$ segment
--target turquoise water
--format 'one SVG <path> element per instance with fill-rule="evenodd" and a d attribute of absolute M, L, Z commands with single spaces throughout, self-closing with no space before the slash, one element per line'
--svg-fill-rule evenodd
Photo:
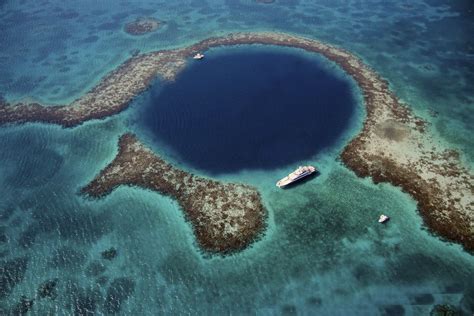
<path fill-rule="evenodd" d="M 360 107 L 338 140 L 325 150 L 298 162 L 316 164 L 322 175 L 291 190 L 281 191 L 274 187 L 275 180 L 295 167 L 290 164 L 269 170 L 247 169 L 218 175 L 219 179 L 245 182 L 254 185 L 260 190 L 269 213 L 267 230 L 261 240 L 241 253 L 223 258 L 206 256 L 197 248 L 192 231 L 175 202 L 150 191 L 123 187 L 99 201 L 85 199 L 76 193 L 115 156 L 117 138 L 125 131 L 134 131 L 157 152 L 184 168 L 206 174 L 154 139 L 152 134 L 140 123 L 146 94 L 137 99 L 128 111 L 103 121 L 89 122 L 78 128 L 65 130 L 55 126 L 32 124 L 0 128 L 0 255 L 3 263 L 14 262 L 15 279 L 1 273 L 0 310 L 4 314 L 18 303 L 22 295 L 33 299 L 41 282 L 57 278 L 57 298 L 35 299 L 31 315 L 102 314 L 115 311 L 124 315 L 184 314 L 425 315 L 436 303 L 449 303 L 460 307 L 467 316 L 474 310 L 474 259 L 458 246 L 443 241 L 429 233 L 422 223 L 412 199 L 389 185 L 373 185 L 369 179 L 359 179 L 337 161 L 338 153 L 360 127 L 364 111 Z M 461 150 L 470 166 L 474 160 L 473 125 L 474 42 L 473 4 L 469 1 L 277 1 L 273 4 L 258 4 L 253 1 L 91 1 L 0 1 L 0 90 L 9 101 L 31 98 L 54 104 L 68 102 L 76 98 L 137 49 L 143 52 L 188 44 L 208 36 L 237 31 L 266 30 L 284 31 L 323 40 L 353 51 L 387 79 L 396 93 L 421 115 L 430 120 L 440 139 Z M 123 24 L 143 15 L 151 15 L 166 22 L 162 29 L 142 37 L 132 37 L 122 31 Z M 117 248 L 118 256 L 110 261 L 102 259 L 100 253 L 111 247 Z M 393 219 L 386 227 L 376 224 L 380 212 L 388 213 Z M 321 58 L 320 62 L 346 80 L 337 67 Z M 438 117 L 430 117 L 430 110 L 438 112 Z"/>

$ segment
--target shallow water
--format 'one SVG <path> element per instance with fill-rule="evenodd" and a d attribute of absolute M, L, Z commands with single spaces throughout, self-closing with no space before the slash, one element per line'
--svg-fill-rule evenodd
<path fill-rule="evenodd" d="M 0 314 L 14 307 L 23 295 L 33 299 L 40 284 L 57 278 L 57 298 L 36 298 L 31 315 L 64 315 L 115 312 L 126 315 L 185 314 L 426 315 L 434 304 L 449 303 L 463 308 L 464 314 L 471 315 L 474 303 L 474 259 L 457 245 L 450 244 L 429 233 L 422 223 L 412 199 L 389 185 L 374 185 L 369 179 L 359 179 L 336 159 L 344 145 L 360 129 L 363 113 L 360 103 L 339 136 L 328 146 L 297 161 L 289 160 L 271 168 L 234 168 L 234 172 L 218 172 L 218 179 L 250 183 L 259 189 L 269 213 L 267 229 L 260 240 L 247 250 L 229 257 L 208 257 L 197 248 L 191 228 L 174 201 L 149 191 L 123 187 L 99 201 L 85 199 L 76 193 L 115 156 L 117 139 L 124 132 L 133 130 L 157 152 L 183 168 L 207 175 L 214 174 L 211 169 L 198 166 L 169 143 L 159 139 L 142 122 L 150 94 L 145 93 L 134 101 L 130 109 L 107 120 L 91 122 L 72 130 L 41 124 L 0 127 L 0 258 L 15 267 L 8 276 L 2 271 L 1 280 L 18 280 L 14 286 L 0 287 Z M 100 77 L 121 63 L 135 50 L 147 51 L 184 45 L 206 37 L 235 31 L 279 30 L 319 39 L 352 50 L 389 81 L 395 92 L 421 115 L 430 120 L 440 139 L 460 149 L 467 163 L 472 165 L 474 150 L 472 137 L 474 61 L 472 36 L 474 29 L 472 1 L 309 1 L 277 0 L 272 4 L 258 4 L 251 0 L 219 1 L 101 1 L 85 0 L 76 2 L 44 1 L 0 1 L 0 90 L 10 100 L 31 97 L 49 103 L 69 102 L 94 85 Z M 299 164 L 316 164 L 321 171 L 320 176 L 290 190 L 277 190 L 273 183 Z M 166 22 L 161 30 L 142 37 L 132 37 L 122 31 L 123 24 L 143 15 L 151 15 Z M 319 66 L 344 82 L 351 82 L 331 62 L 316 57 Z M 227 57 L 235 49 L 210 51 L 210 60 Z M 115 246 L 118 256 L 111 261 L 102 259 L 101 252 Z M 389 225 L 381 226 L 375 222 L 382 211 L 393 217 Z M 299 58 L 314 58 L 290 49 L 276 51 Z M 151 92 L 168 89 L 157 82 Z M 437 117 L 430 117 L 430 109 L 439 112 Z M 355 101 L 361 96 L 353 89 Z"/>

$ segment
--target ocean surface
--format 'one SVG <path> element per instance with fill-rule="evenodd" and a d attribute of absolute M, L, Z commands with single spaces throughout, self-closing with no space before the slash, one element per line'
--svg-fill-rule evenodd
<path fill-rule="evenodd" d="M 355 110 L 359 106 L 353 83 L 346 78 L 341 70 L 335 71 L 335 66 L 317 56 L 294 49 L 247 46 L 239 48 L 214 49 L 207 53 L 205 62 L 197 61 L 188 66 L 175 82 L 164 85 L 158 82 L 145 96 L 146 101 L 140 100 L 135 103 L 143 108 L 143 124 L 158 141 L 168 147 L 182 160 L 197 168 L 203 169 L 211 173 L 233 173 L 245 169 L 271 170 L 309 159 L 336 142 L 350 124 Z"/>
<path fill-rule="evenodd" d="M 128 110 L 105 120 L 88 122 L 72 130 L 45 124 L 0 126 L 0 315 L 16 313 L 22 296 L 35 300 L 30 315 L 99 315 L 220 314 L 249 315 L 428 315 L 435 304 L 452 304 L 466 316 L 474 312 L 474 256 L 430 233 L 420 217 L 414 200 L 389 184 L 374 185 L 370 179 L 359 179 L 337 159 L 343 147 L 359 131 L 365 114 L 359 88 L 337 65 L 321 57 L 292 49 L 259 46 L 211 49 L 202 62 L 191 61 L 173 85 L 156 80 L 150 89 L 135 99 Z M 135 53 L 183 46 L 211 36 L 240 31 L 281 31 L 318 39 L 350 50 L 388 80 L 393 91 L 417 113 L 429 121 L 437 138 L 460 151 L 467 166 L 474 168 L 474 36 L 474 1 L 277 0 L 269 4 L 248 0 L 152 1 L 86 0 L 76 1 L 40 0 L 0 1 L 0 93 L 9 101 L 38 100 L 47 104 L 67 104 L 95 85 L 101 77 Z M 116 156 L 118 136 L 132 130 L 153 150 L 181 168 L 221 180 L 247 183 L 258 187 L 268 212 L 267 226 L 262 238 L 240 253 L 224 257 L 206 255 L 198 247 L 189 224 L 174 200 L 144 189 L 121 187 L 102 200 L 86 199 L 77 192 Z M 315 164 L 322 174 L 289 190 L 278 190 L 274 182 L 301 164 Z M 122 32 L 124 24 L 142 16 L 152 16 L 166 23 L 156 32 L 137 37 Z M 40 299 L 37 289 L 47 280 L 56 281 L 56 295 Z M 389 225 L 381 226 L 376 221 L 381 212 L 392 216 Z M 118 255 L 110 261 L 101 257 L 102 252 L 113 247 Z"/>

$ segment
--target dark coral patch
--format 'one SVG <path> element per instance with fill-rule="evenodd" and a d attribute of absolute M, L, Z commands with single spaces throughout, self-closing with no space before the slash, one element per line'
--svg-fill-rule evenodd
<path fill-rule="evenodd" d="M 405 308 L 401 305 L 386 305 L 381 308 L 382 315 L 387 316 L 401 316 L 405 315 Z"/>
<path fill-rule="evenodd" d="M 435 305 L 431 312 L 430 311 L 430 316 L 458 316 L 462 315 L 460 310 L 454 306 L 449 304 L 446 304 L 442 305 Z"/>
<path fill-rule="evenodd" d="M 0 299 L 7 297 L 13 290 L 16 285 L 22 281 L 25 275 L 27 267 L 28 259 L 25 257 L 20 257 L 8 261 L 4 261 L 0 269 Z"/>
<path fill-rule="evenodd" d="M 104 305 L 104 309 L 106 313 L 113 314 L 120 312 L 122 304 L 132 295 L 135 289 L 135 282 L 130 278 L 124 277 L 114 279 L 108 289 Z"/>
<path fill-rule="evenodd" d="M 117 255 L 117 250 L 113 247 L 112 247 L 108 249 L 102 252 L 101 251 L 101 256 L 103 259 L 110 260 L 114 259 Z"/>
<path fill-rule="evenodd" d="M 143 18 L 139 18 L 132 22 L 127 23 L 124 28 L 125 32 L 131 35 L 141 35 L 152 32 L 156 30 L 161 26 L 162 22 L 152 17 L 141 17 Z"/>
<path fill-rule="evenodd" d="M 57 297 L 57 290 L 56 288 L 58 281 L 57 277 L 56 279 L 48 280 L 44 282 L 39 286 L 37 290 L 37 294 L 39 298 L 49 298 L 53 300 Z"/>
<path fill-rule="evenodd" d="M 411 301 L 412 301 L 412 304 L 419 305 L 430 305 L 434 303 L 434 299 L 433 295 L 429 294 L 420 294 L 415 296 L 414 296 Z"/>
<path fill-rule="evenodd" d="M 20 300 L 13 308 L 11 312 L 11 315 L 16 316 L 21 316 L 26 315 L 31 308 L 32 308 L 34 303 L 34 299 L 29 299 L 25 296 L 21 296 Z"/>

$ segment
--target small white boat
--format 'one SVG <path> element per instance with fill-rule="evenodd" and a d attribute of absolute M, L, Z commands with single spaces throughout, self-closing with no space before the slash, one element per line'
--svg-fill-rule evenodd
<path fill-rule="evenodd" d="M 391 219 L 387 216 L 383 214 L 381 215 L 380 216 L 378 222 L 381 223 L 385 223 Z"/>
<path fill-rule="evenodd" d="M 198 60 L 200 60 L 204 58 L 204 55 L 200 53 L 198 53 L 194 55 L 193 58 L 193 59 Z"/>

